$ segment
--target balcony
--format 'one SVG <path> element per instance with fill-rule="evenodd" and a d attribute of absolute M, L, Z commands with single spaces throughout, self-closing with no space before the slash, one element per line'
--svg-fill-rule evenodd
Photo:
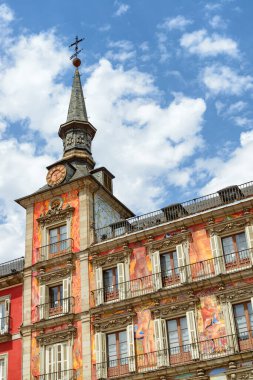
<path fill-rule="evenodd" d="M 135 357 L 126 357 L 119 359 L 112 360 L 102 363 L 94 364 L 93 369 L 93 379 L 111 378 L 124 377 L 129 375 L 148 372 L 166 368 L 166 367 L 171 368 L 190 363 L 198 363 L 202 360 L 211 360 L 224 357 L 233 354 L 233 355 L 240 354 L 240 358 L 244 352 L 249 352 L 253 350 L 253 336 L 252 331 L 244 334 L 240 333 L 239 335 L 229 335 L 203 341 L 200 341 L 193 344 L 186 344 L 182 346 L 175 346 L 165 350 L 136 355 Z"/>
<path fill-rule="evenodd" d="M 214 193 L 201 197 L 197 198 L 181 203 L 174 204 L 152 212 L 143 215 L 130 218 L 126 220 L 121 220 L 111 225 L 106 226 L 102 228 L 96 229 L 95 233 L 96 237 L 96 242 L 98 243 L 124 235 L 134 233 L 172 221 L 212 209 L 237 202 L 253 195 L 253 182 L 249 182 L 238 186 L 231 186 Z"/>
<path fill-rule="evenodd" d="M 37 248 L 37 261 L 41 262 L 39 261 L 49 260 L 55 257 L 69 253 L 73 252 L 73 239 L 69 238 L 69 239 L 62 240 L 54 243 L 48 244 L 48 245 Z"/>
<path fill-rule="evenodd" d="M 76 374 L 76 370 L 72 369 L 71 370 L 67 370 L 54 372 L 40 375 L 36 376 L 34 376 L 34 380 L 74 380 L 77 378 Z"/>
<path fill-rule="evenodd" d="M 66 298 L 63 298 L 56 302 L 50 302 L 42 304 L 37 306 L 37 319 L 40 320 L 50 319 L 59 317 L 68 314 L 72 313 L 74 308 L 74 297 L 70 297 Z"/>
<path fill-rule="evenodd" d="M 247 269 L 252 267 L 252 261 L 253 249 L 248 249 L 224 255 L 219 257 L 201 261 L 188 265 L 175 268 L 167 271 L 154 274 L 144 277 L 120 283 L 99 289 L 91 291 L 91 296 L 94 304 L 98 306 L 102 303 L 107 303 L 111 301 L 117 301 L 145 295 L 162 289 L 170 288 L 211 278 L 216 276 L 223 275 Z"/>

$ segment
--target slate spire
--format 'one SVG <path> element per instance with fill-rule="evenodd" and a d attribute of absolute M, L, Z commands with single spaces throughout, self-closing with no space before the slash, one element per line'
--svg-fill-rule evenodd
<path fill-rule="evenodd" d="M 71 94 L 67 118 L 67 122 L 74 121 L 88 121 L 86 108 L 84 99 L 82 86 L 81 82 L 80 75 L 78 68 L 76 68 L 73 81 Z"/>

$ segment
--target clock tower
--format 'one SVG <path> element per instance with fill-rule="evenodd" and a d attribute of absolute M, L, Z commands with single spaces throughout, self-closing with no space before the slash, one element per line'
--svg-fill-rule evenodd
<path fill-rule="evenodd" d="M 114 177 L 105 167 L 95 168 L 95 162 L 92 155 L 92 143 L 96 130 L 88 120 L 79 71 L 80 61 L 76 52 L 73 62 L 75 69 L 67 118 L 66 122 L 59 127 L 59 136 L 63 142 L 63 155 L 61 159 L 49 166 L 45 185 L 34 193 L 17 200 L 20 205 L 26 209 L 26 232 L 24 284 L 23 323 L 21 327 L 23 349 L 22 380 L 55 378 L 55 372 L 60 379 L 91 380 L 91 348 L 92 344 L 90 320 L 89 249 L 95 240 L 95 228 L 102 228 L 109 223 L 114 224 L 125 218 L 133 216 L 132 212 L 113 195 L 112 181 Z"/>

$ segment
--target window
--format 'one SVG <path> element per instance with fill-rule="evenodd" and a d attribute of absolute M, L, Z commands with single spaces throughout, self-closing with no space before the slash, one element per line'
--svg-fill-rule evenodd
<path fill-rule="evenodd" d="M 169 253 L 165 253 L 160 256 L 161 268 L 162 280 L 162 284 L 164 287 L 180 282 L 180 278 L 179 271 L 177 253 L 176 251 Z"/>
<path fill-rule="evenodd" d="M 167 321 L 168 344 L 172 363 L 177 363 L 182 360 L 184 361 L 188 356 L 190 359 L 190 346 L 188 330 L 186 317 L 182 317 L 174 319 Z"/>
<path fill-rule="evenodd" d="M 120 332 L 109 334 L 107 334 L 107 350 L 108 368 L 113 367 L 115 367 L 119 365 L 124 365 L 128 363 L 127 359 L 128 355 L 127 342 L 127 335 L 126 331 L 122 331 Z"/>
<path fill-rule="evenodd" d="M 221 238 L 223 252 L 225 261 L 225 265 L 226 269 L 238 268 L 239 267 L 243 264 L 249 264 L 250 262 L 250 258 L 248 249 L 247 244 L 245 232 L 241 233 L 226 237 Z"/>
<path fill-rule="evenodd" d="M 68 226 L 64 225 L 49 230 L 49 252 L 50 254 L 54 254 L 59 253 L 67 249 L 67 227 Z"/>
<path fill-rule="evenodd" d="M 63 287 L 61 283 L 60 285 L 59 285 L 52 287 L 49 288 L 49 315 L 58 314 L 58 313 L 62 313 L 63 299 Z"/>
<path fill-rule="evenodd" d="M 252 304 L 250 301 L 242 303 L 234 305 L 233 306 L 234 318 L 235 320 L 236 328 L 239 340 L 239 344 L 241 349 L 246 348 L 248 344 L 249 346 L 250 340 L 252 344 L 253 332 L 253 315 Z"/>
<path fill-rule="evenodd" d="M 0 355 L 0 380 L 7 380 L 7 362 L 8 358 L 7 354 L 3 355 Z"/>
<path fill-rule="evenodd" d="M 104 298 L 105 302 L 112 300 L 117 299 L 119 295 L 118 288 L 118 274 L 117 267 L 113 267 L 115 268 L 108 269 L 103 271 L 104 294 Z"/>
<path fill-rule="evenodd" d="M 45 365 L 46 373 L 49 379 L 58 380 L 66 380 L 70 379 L 70 373 L 69 354 L 70 356 L 69 348 L 67 342 L 48 346 L 46 346 Z"/>
<path fill-rule="evenodd" d="M 8 333 L 9 329 L 9 315 L 10 301 L 9 299 L 5 299 L 5 300 L 0 302 L 0 335 Z M 1 380 L 1 377 L 0 379 Z"/>

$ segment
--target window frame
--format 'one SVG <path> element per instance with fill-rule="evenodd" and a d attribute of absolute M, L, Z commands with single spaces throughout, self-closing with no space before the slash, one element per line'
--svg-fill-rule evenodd
<path fill-rule="evenodd" d="M 103 275 L 103 284 L 104 298 L 104 302 L 108 303 L 108 302 L 117 300 L 119 299 L 118 280 L 118 270 L 117 266 L 114 266 L 110 268 L 106 268 L 102 269 Z M 113 269 L 113 284 L 108 286 L 105 286 L 105 272 L 110 271 L 112 271 Z M 106 291 L 106 289 L 113 287 L 111 288 L 113 288 L 111 292 Z M 109 298 L 108 296 L 109 293 Z"/>
<path fill-rule="evenodd" d="M 0 377 L 0 380 L 6 380 L 8 379 L 8 353 L 3 353 L 5 354 L 0 354 L 0 360 L 3 360 L 4 362 L 4 378 L 2 379 Z"/>
<path fill-rule="evenodd" d="M 229 270 L 238 268 L 238 266 L 240 266 L 242 262 L 245 263 L 250 264 L 251 261 L 250 256 L 247 238 L 245 229 L 230 233 L 232 234 L 220 235 L 222 251 L 226 271 L 230 271 Z M 243 250 L 239 250 L 237 244 L 236 240 L 236 236 L 241 235 L 239 234 L 244 234 L 246 244 L 247 248 Z M 227 238 L 232 238 L 233 252 L 229 253 L 230 254 L 225 254 L 225 248 L 224 250 L 223 240 Z M 248 253 L 248 257 L 242 258 L 240 256 L 240 252 L 244 252 Z M 226 260 L 226 256 L 233 258 L 233 254 L 235 258 L 236 259 Z"/>
<path fill-rule="evenodd" d="M 177 253 L 176 248 L 172 250 L 159 252 L 160 256 L 160 263 L 161 271 L 162 285 L 164 288 L 167 287 L 174 286 L 181 283 L 180 278 Z M 163 271 L 162 264 L 162 257 L 164 256 L 167 255 L 170 257 L 170 261 L 171 269 L 168 271 Z M 171 276 L 164 276 L 163 273 L 166 272 L 172 272 Z M 177 267 L 175 267 L 174 257 L 173 259 L 172 255 L 173 256 L 176 255 L 177 265 Z M 167 278 L 165 281 L 165 277 L 170 277 L 174 280 L 170 281 Z M 176 273 L 176 269 L 177 271 L 179 273 Z"/>

